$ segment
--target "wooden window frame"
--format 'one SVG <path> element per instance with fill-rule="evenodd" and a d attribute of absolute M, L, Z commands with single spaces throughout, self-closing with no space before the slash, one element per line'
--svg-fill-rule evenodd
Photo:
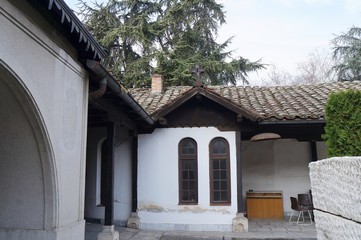
<path fill-rule="evenodd" d="M 197 143 L 194 139 L 190 138 L 184 138 L 179 142 L 178 147 L 178 179 L 179 187 L 178 185 L 179 191 L 179 205 L 197 205 L 198 203 L 198 154 L 198 150 Z M 195 194 L 195 201 L 193 201 L 183 200 L 183 189 L 182 185 L 183 181 L 186 181 L 183 179 L 182 170 L 182 162 L 184 161 L 188 161 L 190 160 L 194 160 L 194 168 L 195 190 L 194 188 Z M 185 142 L 190 141 L 194 144 L 195 148 L 195 154 L 182 154 L 181 152 L 182 148 L 182 144 L 187 143 Z"/>
<path fill-rule="evenodd" d="M 231 205 L 231 184 L 230 177 L 231 179 L 230 164 L 230 155 L 229 144 L 227 140 L 223 138 L 219 137 L 217 137 L 212 140 L 209 145 L 209 163 L 210 185 L 210 205 L 215 206 L 220 205 L 224 206 Z M 226 162 L 226 185 L 227 183 L 226 193 L 227 199 L 225 200 L 215 201 L 214 198 L 214 174 L 213 163 L 215 159 L 221 160 L 225 160 Z M 214 144 L 217 141 L 222 141 L 225 143 L 226 147 L 226 153 L 224 154 L 213 154 L 213 150 Z M 221 185 L 220 183 L 220 187 L 221 189 Z M 222 190 L 218 190 L 216 191 L 220 191 Z"/>

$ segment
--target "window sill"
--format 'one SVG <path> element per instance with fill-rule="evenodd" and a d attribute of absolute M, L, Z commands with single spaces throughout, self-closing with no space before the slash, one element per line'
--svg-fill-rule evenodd
<path fill-rule="evenodd" d="M 231 202 L 212 202 L 214 203 L 210 203 L 210 206 L 231 206 Z"/>
<path fill-rule="evenodd" d="M 190 202 L 188 203 L 178 203 L 178 205 L 198 205 L 198 202 Z"/>

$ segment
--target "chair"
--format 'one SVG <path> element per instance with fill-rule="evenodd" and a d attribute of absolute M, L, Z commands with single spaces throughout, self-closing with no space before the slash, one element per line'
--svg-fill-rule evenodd
<path fill-rule="evenodd" d="M 309 196 L 310 195 L 306 193 L 304 194 L 298 194 L 298 204 L 305 207 L 310 207 L 312 211 L 313 209 L 313 205 L 311 200 Z"/>
<path fill-rule="evenodd" d="M 313 220 L 313 208 L 312 197 L 313 196 L 306 193 L 304 194 L 298 194 L 298 203 L 303 209 L 307 209 L 309 215 L 309 217 L 311 213 L 312 218 L 310 217 L 311 220 Z"/>
<path fill-rule="evenodd" d="M 310 219 L 310 223 L 308 224 L 312 224 L 312 220 L 311 211 L 313 209 L 312 205 L 303 205 L 294 197 L 290 197 L 291 203 L 291 209 L 293 209 L 292 213 L 289 219 L 289 222 L 292 223 L 296 223 L 298 224 L 303 223 L 305 222 L 304 213 L 305 212 L 307 211 Z M 298 216 L 297 221 L 292 221 L 292 216 L 293 218 L 294 211 L 296 211 L 298 212 Z M 300 200 L 304 203 L 303 201 L 306 201 L 306 197 L 302 195 Z M 300 221 L 301 215 L 302 217 L 302 221 Z"/>

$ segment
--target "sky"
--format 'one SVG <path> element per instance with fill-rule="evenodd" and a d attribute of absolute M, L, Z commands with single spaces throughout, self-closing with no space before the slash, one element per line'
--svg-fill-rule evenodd
<path fill-rule="evenodd" d="M 220 27 L 218 38 L 219 43 L 224 42 L 227 38 L 233 37 L 229 50 L 233 50 L 233 57 L 241 56 L 255 62 L 260 59 L 262 63 L 273 65 L 280 70 L 295 74 L 299 63 L 307 61 L 311 53 L 318 51 L 324 54 L 332 52 L 332 46 L 331 41 L 336 36 L 346 32 L 353 26 L 361 27 L 361 0 L 218 0 L 224 7 L 226 18 L 226 23 Z M 249 75 L 249 80 L 252 85 L 259 85 L 263 79 L 267 79 L 270 68 Z M 78 0 L 64 0 L 72 9 L 77 10 L 76 4 Z M 106 0 L 99 0 L 96 2 L 103 2 Z"/>

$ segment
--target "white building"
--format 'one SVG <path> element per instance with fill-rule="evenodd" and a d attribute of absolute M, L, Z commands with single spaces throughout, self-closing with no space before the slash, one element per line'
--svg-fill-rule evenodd
<path fill-rule="evenodd" d="M 221 86 L 207 87 L 198 82 L 193 86 L 163 88 L 160 76 L 156 78 L 152 89 L 133 89 L 128 93 L 99 62 L 105 55 L 102 49 L 62 0 L 5 1 L 0 2 L 0 137 L 0 239 L 84 239 L 84 220 L 102 222 L 108 231 L 115 224 L 146 229 L 221 231 L 239 231 L 247 229 L 247 220 L 243 215 L 251 216 L 246 193 L 281 193 L 280 204 L 281 218 L 290 212 L 289 197 L 310 190 L 308 163 L 325 157 L 325 147 L 321 137 L 325 123 L 324 108 L 330 92 L 346 89 L 361 89 L 360 81 L 316 85 L 262 88 Z M 265 132 L 275 134 L 270 141 L 253 141 L 252 136 L 260 139 Z"/>
<path fill-rule="evenodd" d="M 262 87 L 204 86 L 196 82 L 194 87 L 172 87 L 162 88 L 161 78 L 157 76 L 152 80 L 161 82 L 152 85 L 153 89 L 132 89 L 131 93 L 135 99 L 158 123 L 154 132 L 139 135 L 138 148 L 138 215 L 140 223 L 139 228 L 146 229 L 210 231 L 218 231 L 247 230 L 247 220 L 242 215 L 252 218 L 283 218 L 291 214 L 290 197 L 302 193 L 310 193 L 310 184 L 308 164 L 326 156 L 325 145 L 321 138 L 325 124 L 324 109 L 328 96 L 331 92 L 347 89 L 361 89 L 361 84 L 357 82 L 334 83 L 306 86 Z M 264 132 L 269 141 L 263 141 Z M 266 208 L 259 202 L 264 201 Z"/>

